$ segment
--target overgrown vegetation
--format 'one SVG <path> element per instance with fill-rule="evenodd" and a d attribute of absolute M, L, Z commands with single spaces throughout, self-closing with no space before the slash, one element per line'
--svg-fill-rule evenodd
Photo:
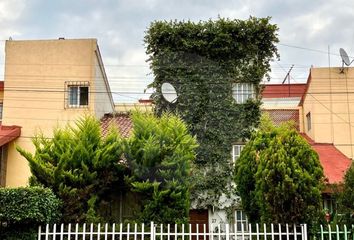
<path fill-rule="evenodd" d="M 190 204 L 189 196 L 190 192 L 190 170 L 192 162 L 195 158 L 196 139 L 189 134 L 186 125 L 177 117 L 170 114 L 163 114 L 161 118 L 157 118 L 150 114 L 136 114 L 132 115 L 133 127 L 133 134 L 127 142 L 126 152 L 125 154 L 129 167 L 132 172 L 132 176 L 127 179 L 130 184 L 132 191 L 139 193 L 142 202 L 137 221 L 148 223 L 152 221 L 156 223 L 187 223 Z"/>
<path fill-rule="evenodd" d="M 36 239 L 36 236 L 38 225 L 48 223 L 52 223 L 58 221 L 60 218 L 60 202 L 50 189 L 38 187 L 22 187 L 18 188 L 0 188 L 0 224 L 0 239 L 6 240 L 15 239 Z"/>
<path fill-rule="evenodd" d="M 339 206 L 339 212 L 345 215 L 341 217 L 341 221 L 347 224 L 354 224 L 354 163 L 352 163 L 350 167 L 347 171 L 345 175 L 344 182 L 343 191 L 340 195 Z"/>
<path fill-rule="evenodd" d="M 258 124 L 260 115 L 260 102 L 257 97 L 259 93 L 259 83 L 270 69 L 270 61 L 278 53 L 275 45 L 278 41 L 277 34 L 277 26 L 270 23 L 270 18 L 251 18 L 247 20 L 239 20 L 219 19 L 215 21 L 198 22 L 158 21 L 152 23 L 147 31 L 145 38 L 146 52 L 149 56 L 150 66 L 154 75 L 154 82 L 150 85 L 157 90 L 153 95 L 156 108 L 156 114 L 160 115 L 166 111 L 178 112 L 182 118 L 188 125 L 190 132 L 197 137 L 199 145 L 197 152 L 196 167 L 193 173 L 194 185 L 192 198 L 198 207 L 219 206 L 219 200 L 221 195 L 231 196 L 233 189 L 229 184 L 232 180 L 231 148 L 232 144 L 249 138 L 252 131 Z M 248 83 L 253 84 L 256 96 L 244 103 L 236 103 L 232 96 L 232 91 L 234 83 Z M 167 81 L 177 89 L 178 99 L 173 105 L 165 101 L 161 93 L 161 85 Z M 241 94 L 250 94 L 250 92 L 244 92 Z"/>
<path fill-rule="evenodd" d="M 253 134 L 250 140 L 244 148 L 235 166 L 237 189 L 242 199 L 242 207 L 246 212 L 251 222 L 274 223 L 305 223 L 310 224 L 317 220 L 320 214 L 321 208 L 321 193 L 323 177 L 323 171 L 316 152 L 311 147 L 299 134 L 295 129 L 288 124 L 277 127 L 273 125 L 268 117 L 263 117 L 261 126 L 259 130 Z"/>
<path fill-rule="evenodd" d="M 122 139 L 116 129 L 112 128 L 106 137 L 101 137 L 100 123 L 93 117 L 86 117 L 77 121 L 75 126 L 68 126 L 61 129 L 59 128 L 54 131 L 53 138 L 48 138 L 40 134 L 34 137 L 33 142 L 36 152 L 32 154 L 20 148 L 17 150 L 28 160 L 33 177 L 31 181 L 33 185 L 39 185 L 51 188 L 56 195 L 63 201 L 63 206 L 62 210 L 63 216 L 62 221 L 67 222 L 96 222 L 100 220 L 100 216 L 98 210 L 100 203 L 111 189 L 123 188 L 124 184 L 124 175 L 127 170 L 126 166 L 118 161 L 123 153 L 123 146 Z"/>
<path fill-rule="evenodd" d="M 196 139 L 190 135 L 184 122 L 172 114 L 165 114 L 161 118 L 157 118 L 150 114 L 136 113 L 132 115 L 133 128 L 133 135 L 127 139 L 122 139 L 117 130 L 113 127 L 107 136 L 101 136 L 100 123 L 93 117 L 88 116 L 77 121 L 75 125 L 55 130 L 52 138 L 48 138 L 42 135 L 38 135 L 32 140 L 36 150 L 34 155 L 22 149 L 18 149 L 23 156 L 28 160 L 33 175 L 31 181 L 33 185 L 40 185 L 50 188 L 62 201 L 63 222 L 88 222 L 109 221 L 106 215 L 102 214 L 101 207 L 111 201 L 122 201 L 122 198 L 108 199 L 117 191 L 127 193 L 130 198 L 141 200 L 139 210 L 135 214 L 133 220 L 140 222 L 187 223 L 188 218 L 190 187 L 190 173 L 191 165 L 195 157 Z M 137 197 L 130 193 L 134 192 Z"/>

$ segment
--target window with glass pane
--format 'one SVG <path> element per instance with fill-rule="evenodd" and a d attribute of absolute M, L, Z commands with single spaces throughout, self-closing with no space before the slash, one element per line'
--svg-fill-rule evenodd
<path fill-rule="evenodd" d="M 69 106 L 72 107 L 88 106 L 88 100 L 89 90 L 88 86 L 68 86 L 68 90 Z"/>
<path fill-rule="evenodd" d="M 248 99 L 253 98 L 254 98 L 255 93 L 253 84 L 247 83 L 234 83 L 233 86 L 232 91 L 233 97 L 237 103 L 245 103 Z"/>
<path fill-rule="evenodd" d="M 243 225 L 243 230 L 246 231 L 248 230 L 248 224 L 247 217 L 243 210 L 236 210 L 235 213 L 235 224 L 236 228 L 235 230 L 236 232 L 240 232 L 242 231 L 242 227 Z"/>
<path fill-rule="evenodd" d="M 232 148 L 232 159 L 234 163 L 235 163 L 237 159 L 238 159 L 244 146 L 245 145 L 240 145 L 240 144 L 238 145 L 233 145 Z"/>
<path fill-rule="evenodd" d="M 309 111 L 306 115 L 307 125 L 307 131 L 310 131 L 311 129 L 311 114 Z"/>
<path fill-rule="evenodd" d="M 0 120 L 2 120 L 3 107 L 3 103 L 0 103 Z"/>

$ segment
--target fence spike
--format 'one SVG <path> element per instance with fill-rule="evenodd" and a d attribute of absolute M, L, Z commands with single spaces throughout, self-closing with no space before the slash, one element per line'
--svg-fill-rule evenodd
<path fill-rule="evenodd" d="M 78 235 L 79 227 L 78 223 L 76 223 L 75 230 L 75 240 L 78 240 Z"/>
<path fill-rule="evenodd" d="M 142 235 L 141 240 L 144 240 L 144 238 L 145 232 L 144 234 L 145 230 L 145 226 L 143 222 L 141 228 Z M 113 237 L 112 240 L 114 239 Z"/>
<path fill-rule="evenodd" d="M 203 224 L 203 239 L 206 240 L 207 240 L 206 237 L 206 224 Z M 199 239 L 198 238 L 198 240 L 199 240 Z"/>
<path fill-rule="evenodd" d="M 83 226 L 83 235 L 82 239 L 85 240 L 86 236 L 86 223 L 84 223 Z"/>
<path fill-rule="evenodd" d="M 106 223 L 105 226 L 105 240 L 108 240 L 108 223 Z"/>
<path fill-rule="evenodd" d="M 226 240 L 227 240 L 231 239 L 229 237 L 229 224 L 226 224 L 225 226 L 225 230 Z"/>
<path fill-rule="evenodd" d="M 264 240 L 268 239 L 267 238 L 267 232 L 266 228 L 267 230 L 265 222 L 263 226 L 264 230 Z"/>
<path fill-rule="evenodd" d="M 101 225 L 102 224 L 98 223 L 97 230 L 97 240 L 100 240 L 101 230 Z"/>
<path fill-rule="evenodd" d="M 128 223 L 127 226 L 127 238 L 125 239 L 129 240 L 130 234 L 130 223 Z"/>
<path fill-rule="evenodd" d="M 45 240 L 48 240 L 49 236 L 49 224 L 46 224 L 46 229 L 45 236 Z"/>
<path fill-rule="evenodd" d="M 251 223 L 248 224 L 249 238 L 252 239 L 252 230 Z"/>
<path fill-rule="evenodd" d="M 68 226 L 68 239 L 70 239 L 71 233 L 71 223 L 69 223 Z"/>
<path fill-rule="evenodd" d="M 220 228 L 221 228 L 219 223 L 218 225 L 218 240 L 221 240 L 221 232 Z M 197 240 L 199 240 L 198 238 Z M 198 224 L 197 223 L 197 225 L 198 225 Z"/>
<path fill-rule="evenodd" d="M 41 233 L 42 235 L 41 230 L 41 225 L 39 225 L 38 230 L 38 240 L 41 240 Z"/>
<path fill-rule="evenodd" d="M 286 224 L 286 232 L 287 240 L 289 240 L 290 237 L 289 232 L 289 226 L 290 225 Z"/>
<path fill-rule="evenodd" d="M 347 227 L 345 223 L 344 228 L 344 240 L 348 240 L 347 231 Z"/>
<path fill-rule="evenodd" d="M 61 240 L 63 240 L 64 230 L 64 225 L 62 222 L 61 226 L 60 239 Z"/>
<path fill-rule="evenodd" d="M 93 240 L 93 223 L 91 223 L 90 228 L 90 240 Z"/>
<path fill-rule="evenodd" d="M 57 229 L 56 228 L 57 224 L 55 223 L 53 226 L 53 240 L 57 239 L 56 238 Z"/>
<path fill-rule="evenodd" d="M 160 224 L 160 230 L 161 236 L 161 240 L 163 240 L 163 224 Z"/>
<path fill-rule="evenodd" d="M 119 239 L 122 240 L 123 224 L 121 222 L 120 224 L 120 230 Z"/>
<path fill-rule="evenodd" d="M 134 240 L 137 240 L 137 223 L 135 223 L 134 226 Z"/>

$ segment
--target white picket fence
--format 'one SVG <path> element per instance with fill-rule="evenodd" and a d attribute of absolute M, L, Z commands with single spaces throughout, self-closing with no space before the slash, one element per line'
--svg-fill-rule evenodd
<path fill-rule="evenodd" d="M 327 225 L 327 226 L 320 225 L 319 239 L 324 240 L 354 240 L 354 225 L 349 226 L 345 225 L 341 226 L 337 225 L 335 227 L 331 227 L 331 225 Z"/>
<path fill-rule="evenodd" d="M 240 226 L 226 224 L 224 225 L 212 225 L 208 226 L 204 225 L 178 224 L 180 225 L 160 224 L 157 225 L 152 222 L 149 226 L 142 224 L 106 224 L 102 225 L 86 224 L 81 225 L 75 224 L 46 225 L 44 229 L 40 226 L 38 232 L 38 240 L 67 240 L 71 239 L 78 240 L 253 240 L 307 240 L 307 224 L 297 225 L 278 225 L 273 224 L 267 225 L 241 225 L 241 231 L 235 231 Z"/>

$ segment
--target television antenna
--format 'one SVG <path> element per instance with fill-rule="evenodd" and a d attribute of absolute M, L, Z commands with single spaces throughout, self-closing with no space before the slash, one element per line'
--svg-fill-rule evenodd
<path fill-rule="evenodd" d="M 168 102 L 173 103 L 177 101 L 178 96 L 176 91 L 173 85 L 167 82 L 166 82 L 161 85 L 161 92 L 164 99 Z"/>
<path fill-rule="evenodd" d="M 339 71 L 342 73 L 344 73 L 344 63 L 346 66 L 350 66 L 351 64 L 354 60 L 350 61 L 349 57 L 346 51 L 342 48 L 340 48 L 339 51 L 342 61 L 342 69 Z"/>

